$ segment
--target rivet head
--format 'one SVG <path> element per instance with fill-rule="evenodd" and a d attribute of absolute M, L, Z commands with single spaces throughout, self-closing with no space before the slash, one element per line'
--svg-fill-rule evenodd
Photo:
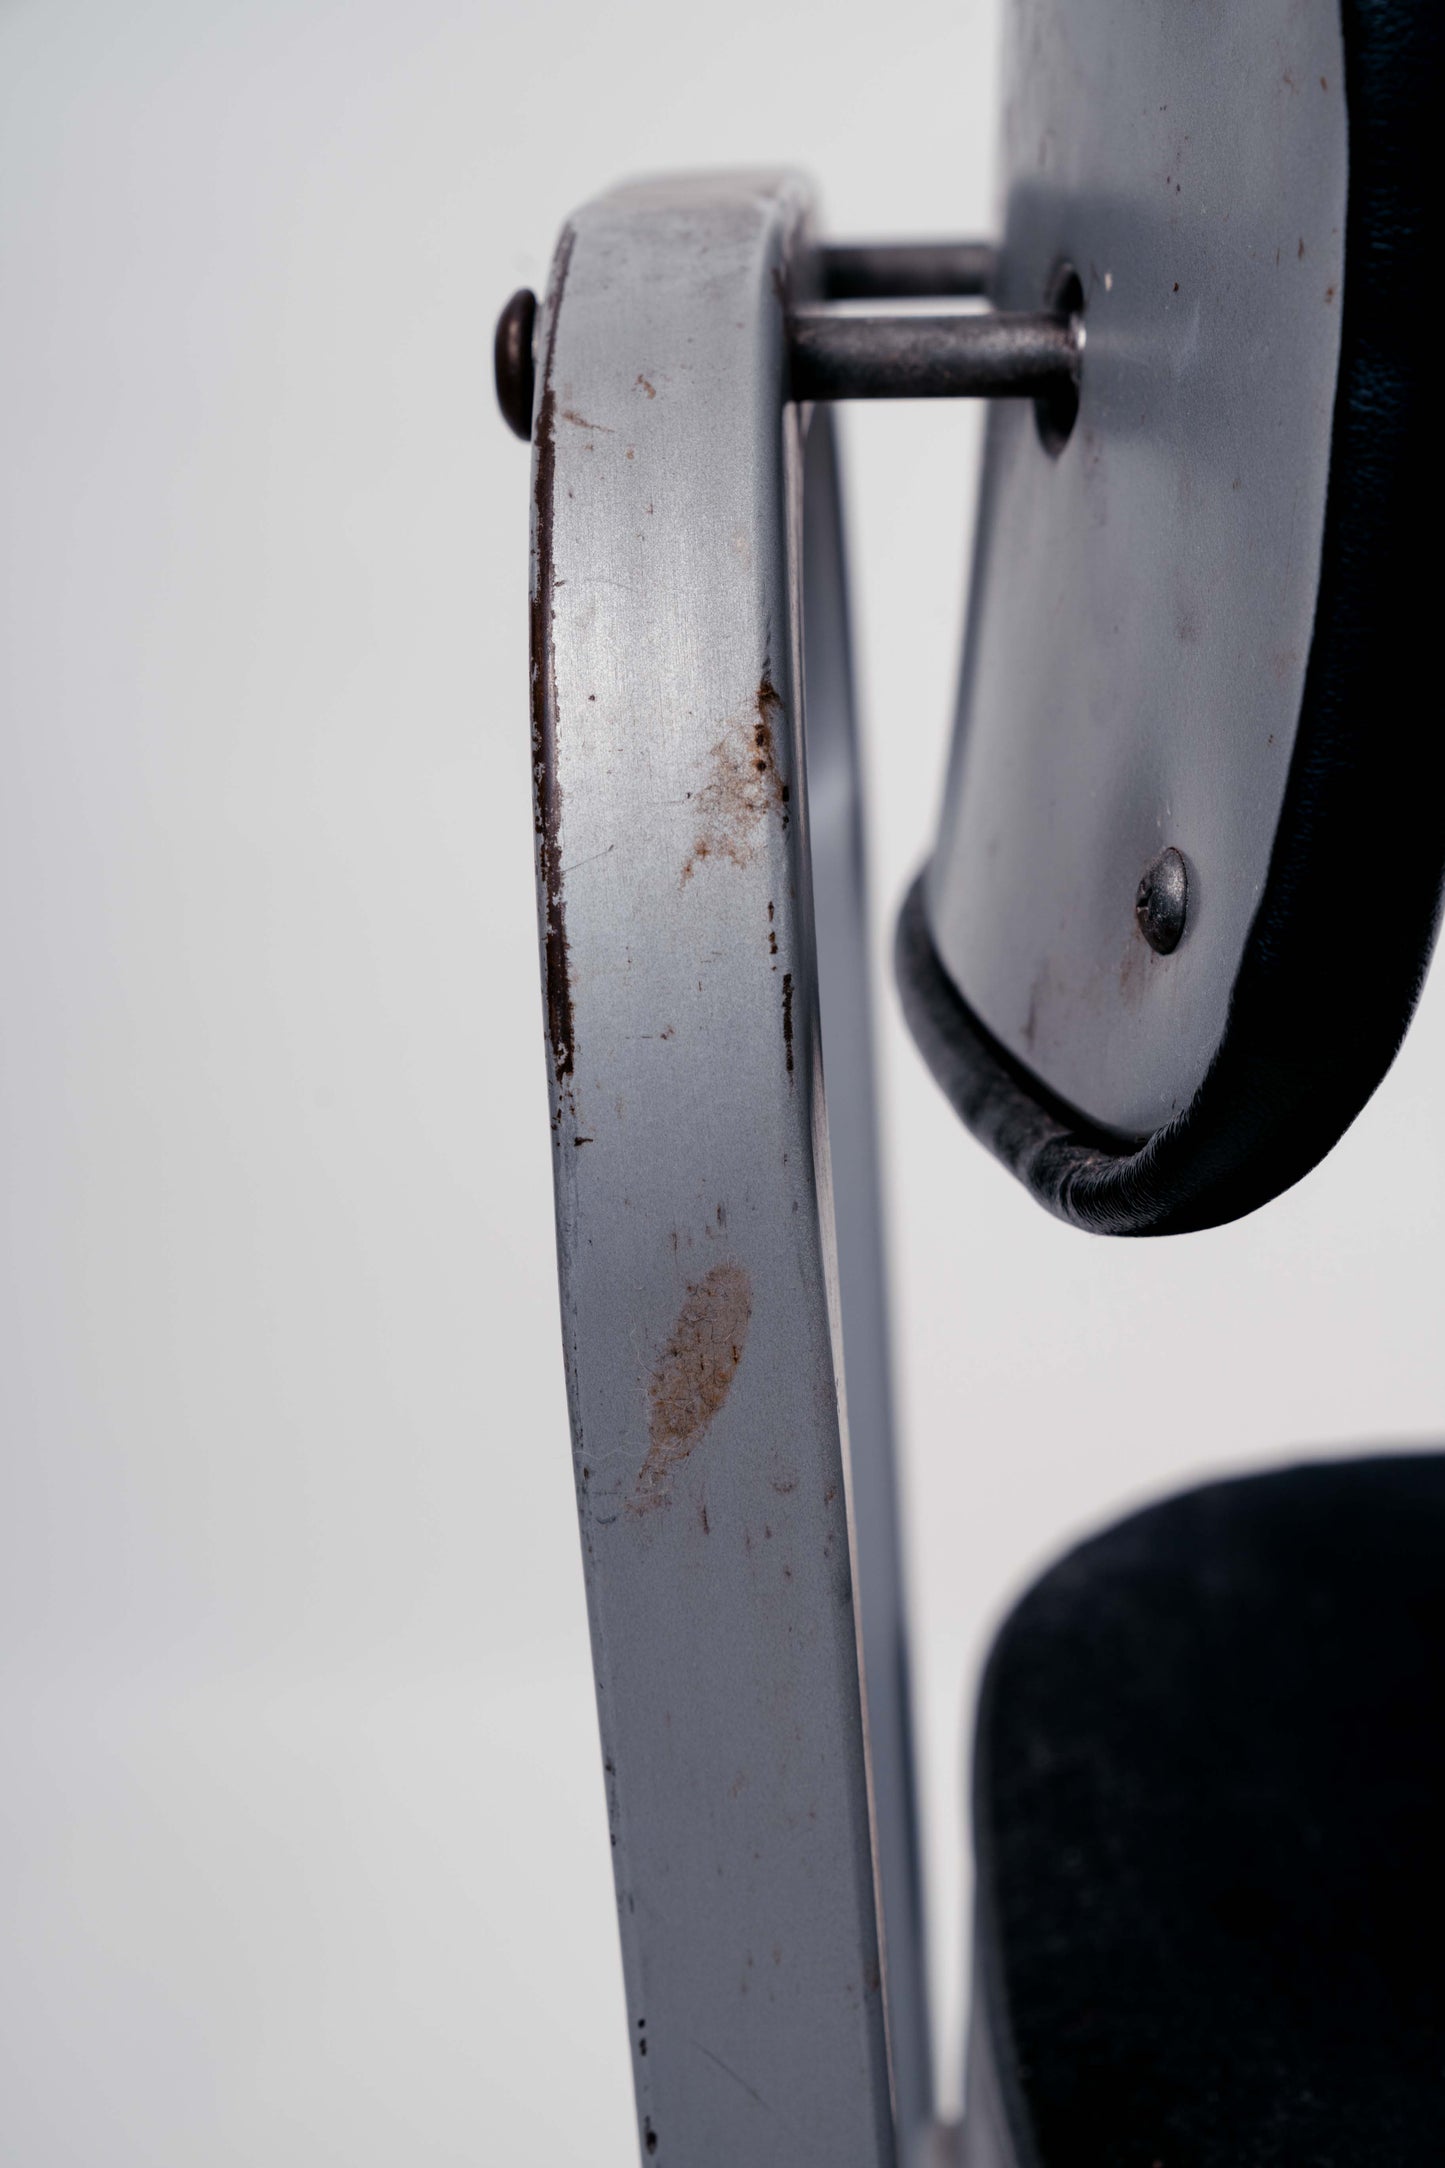
<path fill-rule="evenodd" d="M 1144 939 L 1157 954 L 1167 955 L 1177 947 L 1185 929 L 1188 903 L 1188 882 L 1185 860 L 1177 849 L 1168 846 L 1147 865 L 1138 883 L 1134 907 L 1137 924 Z"/>
<path fill-rule="evenodd" d="M 494 365 L 496 392 L 503 416 L 515 434 L 524 440 L 530 439 L 535 375 L 533 341 L 536 312 L 536 297 L 529 289 L 521 289 L 510 298 L 499 316 L 494 343 Z"/>

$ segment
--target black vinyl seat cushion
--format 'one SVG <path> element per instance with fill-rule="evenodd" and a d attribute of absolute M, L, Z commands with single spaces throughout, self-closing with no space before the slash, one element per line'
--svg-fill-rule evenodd
<path fill-rule="evenodd" d="M 1318 1465 L 1214 1484 L 1141 1512 L 1075 1550 L 1034 1585 L 1002 1627 L 984 1677 L 975 1760 L 976 1992 L 971 2088 L 979 2093 L 980 2131 L 969 2158 L 1039 2168 L 1406 2168 L 1445 2159 L 1445 1456 L 1421 1454 Z"/>

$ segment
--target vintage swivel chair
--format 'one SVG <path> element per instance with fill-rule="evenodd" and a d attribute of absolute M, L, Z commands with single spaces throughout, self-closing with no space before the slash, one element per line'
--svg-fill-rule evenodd
<path fill-rule="evenodd" d="M 1184 1235 L 1256 1209 L 1308 1173 L 1364 1106 L 1400 1044 L 1432 949 L 1445 859 L 1445 821 L 1429 767 L 1438 452 L 1429 294 L 1443 17 L 1420 0 L 1011 0 L 998 246 L 827 247 L 796 179 L 764 173 L 659 179 L 602 196 L 564 230 L 543 309 L 516 296 L 497 331 L 501 403 L 533 448 L 532 697 L 538 884 L 565 1356 L 643 2159 L 693 2168 L 868 2168 L 949 2158 L 991 2168 L 1404 2168 L 1445 2154 L 1445 1459 L 1371 1458 L 1216 1484 L 1138 1514 L 1055 1565 L 1002 1627 L 982 1687 L 975 1758 L 975 1986 L 964 2128 L 932 2125 L 877 1205 L 857 784 L 830 399 L 851 396 L 992 396 L 957 731 L 936 849 L 901 916 L 897 979 L 916 1040 L 961 1117 L 1050 1211 L 1097 1235 Z M 888 312 L 889 299 L 974 294 L 992 312 Z"/>

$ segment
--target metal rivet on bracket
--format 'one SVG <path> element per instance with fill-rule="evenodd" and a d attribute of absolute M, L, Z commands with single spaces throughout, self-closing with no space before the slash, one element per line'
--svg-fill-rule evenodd
<path fill-rule="evenodd" d="M 494 345 L 494 366 L 497 397 L 503 416 L 514 433 L 526 442 L 531 437 L 535 374 L 533 339 L 537 306 L 535 294 L 529 289 L 520 289 L 508 300 L 498 320 Z"/>
<path fill-rule="evenodd" d="M 1158 954 L 1167 955 L 1177 947 L 1185 929 L 1188 898 L 1188 882 L 1185 861 L 1177 849 L 1168 847 L 1156 856 L 1145 869 L 1137 888 L 1134 909 L 1139 930 L 1150 947 Z"/>

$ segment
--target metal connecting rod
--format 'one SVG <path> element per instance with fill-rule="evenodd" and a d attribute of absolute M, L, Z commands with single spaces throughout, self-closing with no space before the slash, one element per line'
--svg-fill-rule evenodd
<path fill-rule="evenodd" d="M 987 242 L 912 242 L 826 243 L 819 250 L 822 294 L 829 301 L 979 297 L 989 293 L 996 261 L 996 249 Z"/>
<path fill-rule="evenodd" d="M 842 317 L 821 309 L 797 310 L 790 320 L 791 392 L 796 400 L 981 397 L 1044 397 L 1078 381 L 1083 329 L 1076 318 L 1043 314 Z"/>

